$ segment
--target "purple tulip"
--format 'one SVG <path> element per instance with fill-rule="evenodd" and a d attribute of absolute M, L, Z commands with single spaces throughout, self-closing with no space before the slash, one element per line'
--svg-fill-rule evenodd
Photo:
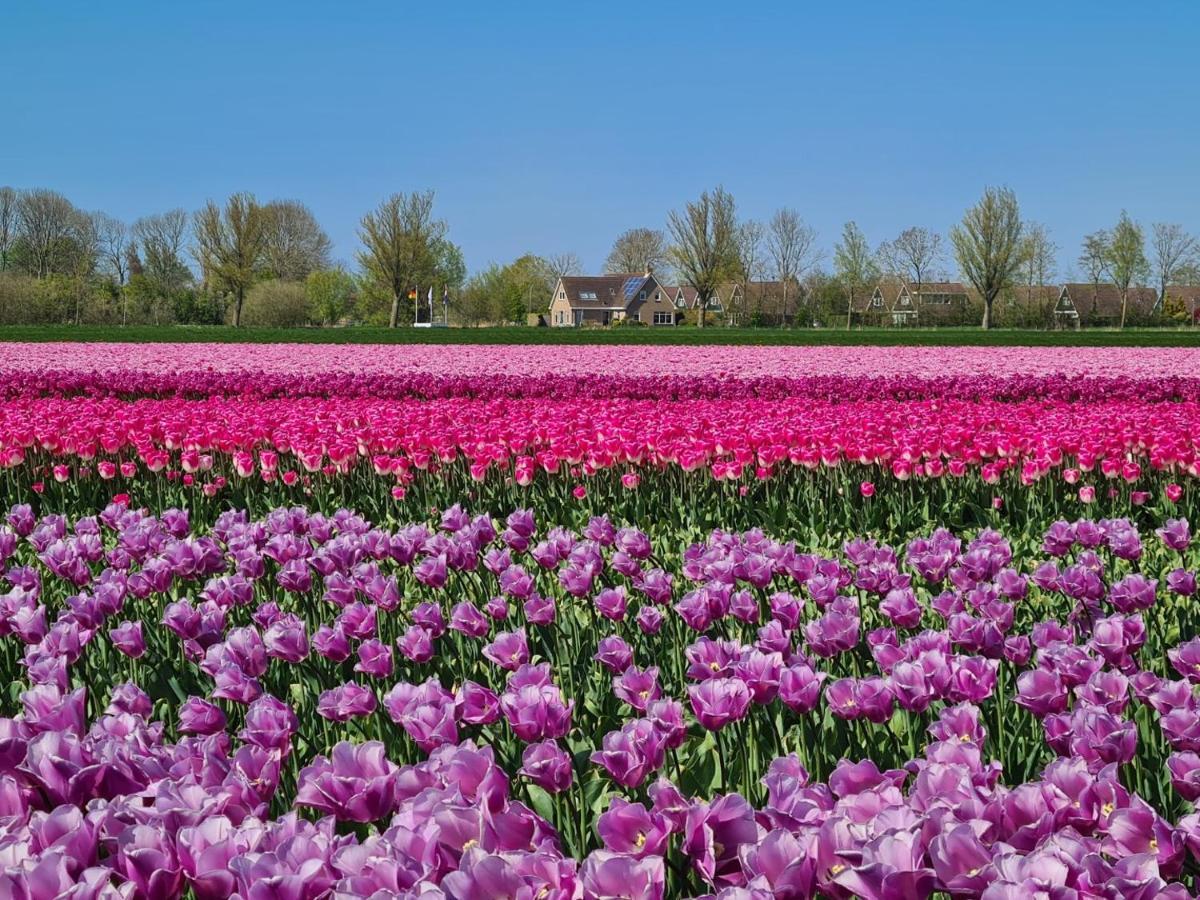
<path fill-rule="evenodd" d="M 318 699 L 317 713 L 324 718 L 337 722 L 346 722 L 352 718 L 369 716 L 375 711 L 377 704 L 376 696 L 371 689 L 352 683 L 346 683 L 336 688 L 322 692 Z"/>
<path fill-rule="evenodd" d="M 642 803 L 631 803 L 615 796 L 610 802 L 608 810 L 599 816 L 596 828 L 607 850 L 636 857 L 663 856 L 670 831 L 664 820 L 657 813 L 648 811 Z"/>
<path fill-rule="evenodd" d="M 334 747 L 331 757 L 318 756 L 299 772 L 296 806 L 307 806 L 345 821 L 368 823 L 380 820 L 394 811 L 397 804 L 398 768 L 386 758 L 384 746 L 379 742 L 369 742 L 359 745 L 341 742 Z"/>
<path fill-rule="evenodd" d="M 528 745 L 523 752 L 520 773 L 545 790 L 550 793 L 559 793 L 569 788 L 574 780 L 570 756 L 552 739 Z"/>
<path fill-rule="evenodd" d="M 116 627 L 109 631 L 109 636 L 117 650 L 129 657 L 135 659 L 140 657 L 145 653 L 146 647 L 142 632 L 142 625 L 141 621 L 135 622 L 125 621 Z"/>
<path fill-rule="evenodd" d="M 613 691 L 618 698 L 627 703 L 637 712 L 645 712 L 649 704 L 660 697 L 662 692 L 658 684 L 659 668 L 651 667 L 643 670 L 632 666 L 612 679 Z"/>
<path fill-rule="evenodd" d="M 632 664 L 632 651 L 628 644 L 621 638 L 615 635 L 610 635 L 600 640 L 593 659 L 599 662 L 613 673 L 621 673 Z"/>
<path fill-rule="evenodd" d="M 726 725 L 743 717 L 748 709 L 752 699 L 751 691 L 744 682 L 737 678 L 713 678 L 687 688 L 692 709 L 699 723 L 711 731 L 718 731 Z"/>
<path fill-rule="evenodd" d="M 219 707 L 201 698 L 193 696 L 187 699 L 179 708 L 179 732 L 186 734 L 210 735 L 224 731 L 226 724 L 226 717 Z"/>

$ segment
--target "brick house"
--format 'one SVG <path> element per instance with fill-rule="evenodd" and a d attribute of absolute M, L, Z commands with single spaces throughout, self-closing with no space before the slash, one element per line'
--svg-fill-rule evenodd
<path fill-rule="evenodd" d="M 632 321 L 654 326 L 676 325 L 676 308 L 664 288 L 652 273 L 636 274 L 625 273 L 599 276 L 564 276 L 556 283 L 549 310 L 548 318 L 550 327 L 576 327 L 584 325 L 609 325 L 621 321 Z"/>
<path fill-rule="evenodd" d="M 1166 287 L 1164 295 L 1164 302 L 1160 311 L 1167 315 L 1177 310 L 1182 311 L 1186 320 L 1190 320 L 1192 324 L 1200 324 L 1200 285 L 1170 285 Z"/>

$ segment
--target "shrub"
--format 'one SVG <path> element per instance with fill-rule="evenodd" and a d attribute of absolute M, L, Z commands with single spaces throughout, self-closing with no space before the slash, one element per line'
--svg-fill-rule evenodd
<path fill-rule="evenodd" d="M 308 296 L 302 283 L 272 280 L 256 284 L 247 295 L 242 315 L 242 324 L 248 326 L 271 327 L 298 327 L 310 324 L 312 317 Z"/>

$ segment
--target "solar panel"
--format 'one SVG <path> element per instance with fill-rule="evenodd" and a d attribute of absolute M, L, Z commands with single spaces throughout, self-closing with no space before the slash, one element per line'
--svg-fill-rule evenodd
<path fill-rule="evenodd" d="M 633 277 L 626 280 L 624 284 L 624 296 L 627 301 L 631 299 L 637 291 L 641 284 L 645 281 L 645 277 Z"/>

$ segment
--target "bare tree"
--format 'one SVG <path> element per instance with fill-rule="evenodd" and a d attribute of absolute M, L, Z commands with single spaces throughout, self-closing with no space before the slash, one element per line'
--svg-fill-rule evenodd
<path fill-rule="evenodd" d="M 223 210 L 211 200 L 194 216 L 194 227 L 197 258 L 207 278 L 222 286 L 234 296 L 234 327 L 239 327 L 246 293 L 261 273 L 266 247 L 266 223 L 262 210 L 251 193 L 236 193 L 229 198 Z"/>
<path fill-rule="evenodd" d="M 8 270 L 10 254 L 18 232 L 18 205 L 19 197 L 18 193 L 14 188 L 7 186 L 0 186 L 0 271 Z"/>
<path fill-rule="evenodd" d="M 112 278 L 118 287 L 123 287 L 127 280 L 128 270 L 128 245 L 127 240 L 128 230 L 124 222 L 103 212 L 93 212 L 91 216 L 97 240 L 101 265 Z"/>
<path fill-rule="evenodd" d="M 183 257 L 188 233 L 189 217 L 185 210 L 177 208 L 163 213 L 147 216 L 137 220 L 131 230 L 133 253 L 126 256 L 130 276 L 141 274 L 147 279 L 157 295 L 158 302 L 154 306 L 156 322 L 160 304 L 172 297 L 193 279 Z"/>
<path fill-rule="evenodd" d="M 566 252 L 549 255 L 543 259 L 550 274 L 552 282 L 557 282 L 562 277 L 582 274 L 582 262 L 576 254 L 571 252 Z"/>
<path fill-rule="evenodd" d="M 942 237 L 937 232 L 921 227 L 910 227 L 901 232 L 894 240 L 882 244 L 879 251 L 880 262 L 889 272 L 915 284 L 918 297 L 931 271 L 942 257 Z"/>
<path fill-rule="evenodd" d="M 856 298 L 863 289 L 878 278 L 879 272 L 878 261 L 870 249 L 867 239 L 854 221 L 845 223 L 841 241 L 834 247 L 834 265 L 836 276 L 847 292 L 847 305 L 846 328 L 851 328 L 853 311 Z"/>
<path fill-rule="evenodd" d="M 1009 189 L 988 187 L 977 204 L 966 211 L 961 224 L 952 230 L 951 238 L 959 267 L 981 296 L 984 305 L 982 329 L 990 329 L 992 322 L 992 306 L 997 295 L 1011 284 L 1020 266 L 1022 230 L 1018 203 L 1015 193 Z"/>
<path fill-rule="evenodd" d="M 817 235 L 815 229 L 805 224 L 799 213 L 792 209 L 782 208 L 775 212 L 767 225 L 766 248 L 772 263 L 775 276 L 783 285 L 782 310 L 785 321 L 788 314 L 788 294 L 793 281 L 798 282 L 819 259 L 815 246 Z"/>
<path fill-rule="evenodd" d="M 1113 229 L 1105 246 L 1104 263 L 1106 272 L 1121 296 L 1121 314 L 1119 327 L 1123 329 L 1126 325 L 1129 288 L 1137 281 L 1148 278 L 1150 268 L 1145 253 L 1144 235 L 1140 225 L 1132 221 L 1123 209 L 1117 224 Z"/>
<path fill-rule="evenodd" d="M 1025 303 L 1027 308 L 1034 308 L 1035 287 L 1038 300 L 1036 307 L 1038 321 L 1043 325 L 1052 324 L 1048 321 L 1053 307 L 1045 305 L 1043 287 L 1054 278 L 1058 246 L 1050 239 L 1048 230 L 1041 223 L 1027 222 L 1023 226 L 1023 233 L 1021 243 L 1019 276 L 1026 287 Z"/>
<path fill-rule="evenodd" d="M 672 211 L 668 218 L 668 226 L 674 243 L 670 250 L 669 257 L 682 277 L 697 293 L 699 327 L 705 327 L 707 307 L 720 284 L 728 278 L 736 263 L 736 207 L 734 199 L 723 187 L 719 186 L 713 190 L 703 192 L 698 200 L 687 203 L 682 211 Z"/>
<path fill-rule="evenodd" d="M 437 270 L 437 252 L 447 233 L 446 222 L 433 218 L 433 191 L 407 193 L 397 193 L 384 200 L 377 209 L 365 215 L 361 221 L 359 235 L 364 247 L 357 256 L 369 278 L 390 294 L 392 300 L 389 321 L 390 327 L 397 327 L 401 301 L 406 292 L 434 278 Z"/>
<path fill-rule="evenodd" d="M 276 200 L 262 206 L 265 232 L 265 268 L 276 278 L 288 281 L 302 281 L 312 272 L 330 267 L 332 243 L 311 211 L 302 202 L 291 200 Z"/>
<path fill-rule="evenodd" d="M 1157 303 L 1159 308 L 1163 307 L 1167 287 L 1176 281 L 1182 273 L 1200 265 L 1200 243 L 1179 224 L 1155 223 L 1152 227 L 1152 238 L 1154 253 L 1153 267 L 1159 284 L 1159 290 Z"/>
<path fill-rule="evenodd" d="M 641 273 L 662 268 L 668 263 L 669 255 L 665 236 L 662 231 L 648 228 L 634 228 L 624 232 L 616 239 L 604 265 L 605 273 Z"/>
<path fill-rule="evenodd" d="M 72 232 L 77 225 L 77 211 L 67 198 L 57 192 L 45 189 L 33 189 L 18 194 L 16 213 L 19 237 L 27 249 L 29 274 L 42 278 L 54 272 L 63 270 L 70 261 Z"/>

